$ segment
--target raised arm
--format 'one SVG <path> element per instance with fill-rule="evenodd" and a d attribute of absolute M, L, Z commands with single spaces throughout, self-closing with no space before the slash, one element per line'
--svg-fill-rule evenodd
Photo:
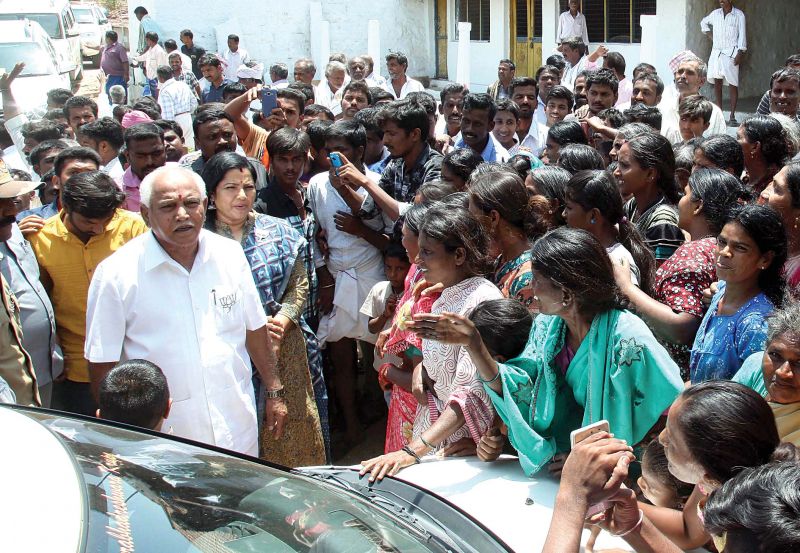
<path fill-rule="evenodd" d="M 6 73 L 0 76 L 0 93 L 2 93 L 2 101 L 4 117 L 7 121 L 21 113 L 18 107 L 11 88 L 12 83 L 21 73 L 24 70 L 25 64 L 21 62 L 16 64 L 11 73 Z"/>

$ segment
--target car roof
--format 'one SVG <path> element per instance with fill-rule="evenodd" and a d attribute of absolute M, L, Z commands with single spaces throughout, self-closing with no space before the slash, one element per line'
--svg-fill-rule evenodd
<path fill-rule="evenodd" d="M 66 0 L 2 0 L 0 3 L 0 13 L 60 13 L 70 3 Z"/>
<path fill-rule="evenodd" d="M 34 21 L 18 20 L 10 20 L 8 21 L 0 21 L 0 43 L 40 42 L 47 36 L 40 24 Z"/>

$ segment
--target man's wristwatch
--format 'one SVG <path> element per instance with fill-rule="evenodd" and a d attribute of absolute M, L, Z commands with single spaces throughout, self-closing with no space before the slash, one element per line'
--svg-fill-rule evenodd
<path fill-rule="evenodd" d="M 284 386 L 274 390 L 265 390 L 265 398 L 268 399 L 284 398 L 286 395 L 286 391 Z"/>

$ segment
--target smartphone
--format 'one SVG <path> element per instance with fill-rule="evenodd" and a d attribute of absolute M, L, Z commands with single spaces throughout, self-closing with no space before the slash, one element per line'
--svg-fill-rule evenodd
<path fill-rule="evenodd" d="M 328 156 L 332 166 L 337 169 L 341 167 L 342 167 L 343 164 L 341 158 L 339 154 L 335 152 L 329 154 L 329 156 Z"/>
<path fill-rule="evenodd" d="M 597 433 L 602 432 L 610 432 L 610 426 L 608 420 L 601 420 L 594 423 L 572 431 L 570 437 L 571 448 L 574 448 L 576 444 Z"/>
<path fill-rule="evenodd" d="M 276 90 L 271 88 L 263 88 L 261 92 L 261 111 L 263 117 L 268 117 L 274 109 L 278 108 Z"/>

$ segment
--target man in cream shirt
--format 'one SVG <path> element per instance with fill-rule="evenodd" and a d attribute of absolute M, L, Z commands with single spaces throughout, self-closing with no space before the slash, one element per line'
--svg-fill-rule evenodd
<path fill-rule="evenodd" d="M 258 433 L 250 359 L 266 385 L 266 427 L 276 440 L 281 437 L 287 414 L 284 393 L 277 371 L 265 314 L 244 252 L 236 243 L 203 229 L 207 201 L 204 183 L 199 176 L 186 168 L 164 167 L 149 174 L 141 184 L 141 212 L 152 230 L 128 244 L 98 266 L 89 290 L 85 351 L 94 392 L 105 375 L 119 360 L 143 358 L 160 366 L 168 380 L 173 404 L 163 428 L 172 430 L 175 434 L 251 455 L 258 455 Z"/>

